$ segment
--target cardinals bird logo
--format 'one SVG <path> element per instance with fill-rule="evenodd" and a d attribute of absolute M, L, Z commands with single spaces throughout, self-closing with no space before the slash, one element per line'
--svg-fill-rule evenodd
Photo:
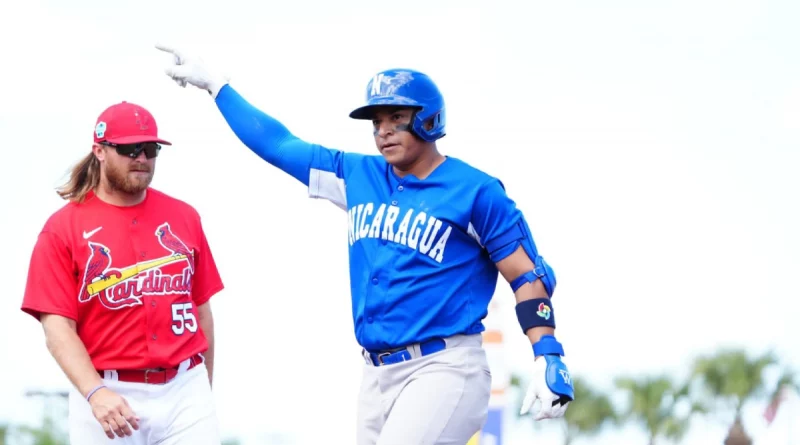
<path fill-rule="evenodd" d="M 110 268 L 111 262 L 111 254 L 109 249 L 100 243 L 88 242 L 91 252 L 87 264 L 82 282 L 83 284 L 79 296 L 79 302 L 85 302 L 91 299 L 91 295 L 88 289 L 89 285 L 98 280 L 104 280 L 110 277 L 120 277 L 120 272 Z"/>
<path fill-rule="evenodd" d="M 165 222 L 158 227 L 155 234 L 159 242 L 170 254 L 160 258 L 140 262 L 120 269 L 111 267 L 112 261 L 110 248 L 95 242 L 89 242 L 90 254 L 87 260 L 82 285 L 78 296 L 80 303 L 86 303 L 96 296 L 104 307 L 114 310 L 142 304 L 142 297 L 146 295 L 158 295 L 191 294 L 194 265 L 193 252 L 171 230 L 169 224 Z M 189 264 L 178 274 L 168 274 L 161 271 L 165 265 L 185 261 Z"/>
<path fill-rule="evenodd" d="M 172 252 L 172 256 L 184 255 L 189 265 L 190 271 L 194 273 L 194 259 L 193 254 L 187 246 L 176 236 L 172 233 L 168 221 L 158 226 L 158 227 L 155 233 L 161 245 L 166 249 Z"/>

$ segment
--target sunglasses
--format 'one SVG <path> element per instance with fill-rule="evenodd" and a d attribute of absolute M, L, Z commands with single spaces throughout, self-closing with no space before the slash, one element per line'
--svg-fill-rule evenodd
<path fill-rule="evenodd" d="M 107 142 L 103 142 L 102 145 L 108 146 L 114 148 L 119 155 L 133 158 L 137 158 L 143 151 L 147 159 L 151 159 L 157 157 L 161 148 L 161 145 L 155 142 L 149 142 L 130 144 L 118 144 Z"/>

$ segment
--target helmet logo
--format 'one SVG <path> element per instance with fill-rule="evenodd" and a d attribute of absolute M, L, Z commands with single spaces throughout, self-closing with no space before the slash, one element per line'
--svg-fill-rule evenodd
<path fill-rule="evenodd" d="M 400 71 L 393 74 L 379 73 L 374 76 L 369 86 L 370 88 L 369 96 L 391 96 L 396 94 L 397 90 L 404 86 L 413 79 L 411 73 Z"/>
<path fill-rule="evenodd" d="M 380 73 L 375 75 L 372 81 L 371 86 L 371 90 L 370 95 L 373 96 L 380 95 L 381 89 L 381 85 L 384 81 L 384 73 Z"/>

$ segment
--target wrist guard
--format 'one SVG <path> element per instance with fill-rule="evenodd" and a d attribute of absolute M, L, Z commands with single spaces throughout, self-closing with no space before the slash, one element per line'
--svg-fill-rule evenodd
<path fill-rule="evenodd" d="M 546 298 L 538 298 L 520 302 L 515 308 L 517 317 L 523 332 L 526 333 L 531 328 L 541 326 L 545 326 L 555 328 L 555 321 L 551 301 Z"/>

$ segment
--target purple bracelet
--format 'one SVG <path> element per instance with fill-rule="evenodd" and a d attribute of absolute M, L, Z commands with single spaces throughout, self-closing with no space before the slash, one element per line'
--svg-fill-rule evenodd
<path fill-rule="evenodd" d="M 97 386 L 90 391 L 86 397 L 87 402 L 93 394 L 100 389 L 106 387 L 106 385 L 102 384 Z"/>

